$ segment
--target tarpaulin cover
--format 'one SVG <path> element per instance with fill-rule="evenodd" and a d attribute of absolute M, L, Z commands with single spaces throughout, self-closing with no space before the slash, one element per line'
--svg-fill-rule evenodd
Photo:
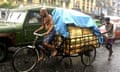
<path fill-rule="evenodd" d="M 85 14 L 81 12 L 70 9 L 57 8 L 53 10 L 52 14 L 55 28 L 57 32 L 58 32 L 63 36 L 67 38 L 69 37 L 69 32 L 67 30 L 67 24 L 74 24 L 75 26 L 84 27 L 91 28 L 93 30 L 94 34 L 96 34 L 99 38 L 99 42 L 102 43 L 103 43 L 103 38 L 97 26 L 91 16 Z"/>

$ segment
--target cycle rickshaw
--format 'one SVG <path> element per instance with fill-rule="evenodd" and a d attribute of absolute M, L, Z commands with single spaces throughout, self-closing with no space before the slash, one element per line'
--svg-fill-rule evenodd
<path fill-rule="evenodd" d="M 55 45 L 58 52 L 56 57 L 59 56 L 61 56 L 60 62 L 61 62 L 66 58 L 68 58 L 70 62 L 70 64 L 72 63 L 71 58 L 72 57 L 82 56 L 81 57 L 81 62 L 85 65 L 87 66 L 92 64 L 95 59 L 96 55 L 96 48 L 100 47 L 99 46 L 99 43 L 98 38 L 93 32 L 91 29 L 92 28 L 81 28 L 71 24 L 69 25 L 67 25 L 67 30 L 68 30 L 70 34 L 69 33 L 69 38 L 65 38 L 65 37 L 59 34 L 56 34 L 54 41 L 51 43 Z M 29 46 L 26 46 L 22 48 L 17 50 L 14 55 L 13 57 L 12 64 L 13 68 L 18 72 L 27 72 L 32 70 L 39 61 L 40 63 L 43 59 L 40 60 L 38 59 L 44 55 L 42 54 L 46 55 L 42 58 L 46 57 L 50 57 L 50 51 L 46 49 L 48 49 L 49 48 L 46 48 L 41 44 L 36 45 L 36 43 L 38 40 L 41 35 L 42 37 L 42 34 L 34 33 L 35 37 L 36 35 L 34 42 L 33 40 L 33 45 Z M 44 51 L 45 48 L 46 50 Z"/>

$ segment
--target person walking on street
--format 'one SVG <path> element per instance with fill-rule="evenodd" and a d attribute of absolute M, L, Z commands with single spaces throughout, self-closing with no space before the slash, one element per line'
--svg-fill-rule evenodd
<path fill-rule="evenodd" d="M 113 39 L 114 35 L 113 27 L 114 29 L 113 24 L 110 23 L 110 18 L 105 18 L 105 22 L 100 26 L 105 25 L 106 32 L 102 33 L 105 40 L 105 45 L 107 49 L 109 52 L 108 60 L 111 60 L 111 57 L 113 52 L 112 47 L 113 42 L 114 44 L 114 37 Z"/>

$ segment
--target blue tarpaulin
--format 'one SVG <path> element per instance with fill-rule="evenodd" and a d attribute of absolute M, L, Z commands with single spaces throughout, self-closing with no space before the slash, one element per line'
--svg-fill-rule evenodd
<path fill-rule="evenodd" d="M 53 10 L 52 14 L 55 28 L 57 32 L 58 32 L 63 36 L 67 38 L 69 37 L 69 32 L 67 30 L 67 24 L 74 24 L 76 26 L 83 27 L 92 28 L 93 32 L 94 30 L 94 34 L 96 34 L 99 38 L 99 42 L 102 43 L 103 41 L 103 40 L 102 36 L 97 26 L 94 21 L 91 17 L 91 16 L 85 14 L 81 12 L 69 9 L 57 8 Z"/>

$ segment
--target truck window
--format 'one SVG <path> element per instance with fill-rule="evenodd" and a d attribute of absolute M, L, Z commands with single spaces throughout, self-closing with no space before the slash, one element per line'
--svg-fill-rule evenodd
<path fill-rule="evenodd" d="M 29 13 L 28 20 L 28 24 L 40 24 L 41 22 L 41 18 L 39 14 L 39 12 L 30 11 L 32 12 Z"/>
<path fill-rule="evenodd" d="M 26 13 L 27 12 L 12 12 L 12 10 L 9 14 L 7 21 L 7 22 L 18 23 L 23 23 L 25 19 Z"/>

